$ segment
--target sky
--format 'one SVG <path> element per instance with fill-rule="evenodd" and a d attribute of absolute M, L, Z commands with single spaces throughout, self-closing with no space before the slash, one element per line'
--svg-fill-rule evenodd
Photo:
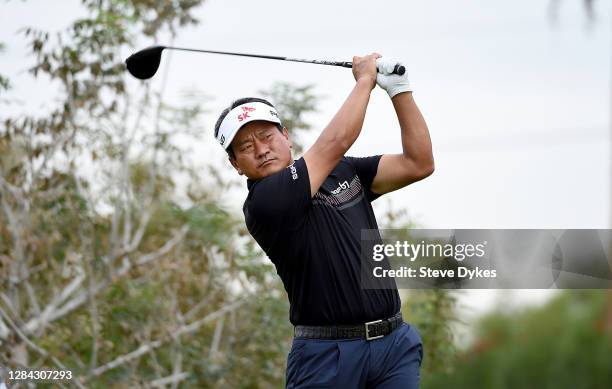
<path fill-rule="evenodd" d="M 375 203 L 378 213 L 390 205 L 407 208 L 411 218 L 426 228 L 608 228 L 610 212 L 610 144 L 609 140 L 610 14 L 603 1 L 595 2 L 597 20 L 590 26 L 578 0 L 561 0 L 557 24 L 549 22 L 549 1 L 424 1 L 381 2 L 378 9 L 369 1 L 301 2 L 265 1 L 259 2 L 210 0 L 197 10 L 200 25 L 181 30 L 174 43 L 179 46 L 318 59 L 346 60 L 375 51 L 405 60 L 416 101 L 427 121 L 433 142 L 436 171 L 430 178 L 388 195 Z M 235 98 L 252 95 L 280 80 L 300 85 L 313 84 L 320 98 L 317 113 L 309 116 L 314 129 L 304 142 L 311 145 L 348 95 L 355 82 L 349 69 L 317 65 L 176 52 L 163 56 L 162 69 L 168 66 L 167 97 L 177 102 L 184 91 L 193 87 L 216 98 L 206 105 L 210 113 L 204 118 L 203 144 L 194 151 L 196 160 L 224 154 L 211 140 L 214 123 L 219 112 Z M 41 1 L 4 3 L 0 24 L 0 37 L 8 46 L 2 55 L 3 72 L 15 80 L 13 93 L 30 110 L 44 105 L 54 89 L 41 92 L 41 81 L 30 80 L 22 71 L 30 64 L 23 39 L 14 32 L 25 25 L 43 26 L 53 30 L 65 26 L 70 16 L 79 14 L 78 2 L 65 0 L 49 11 Z M 378 88 L 373 93 L 362 133 L 348 154 L 360 156 L 401 152 L 400 133 L 396 117 L 386 93 Z M 224 205 L 238 212 L 247 189 L 244 185 Z M 235 174 L 227 162 L 219 167 L 229 175 Z"/>
<path fill-rule="evenodd" d="M 293 2 L 283 1 L 209 0 L 196 11 L 201 24 L 181 30 L 173 44 L 178 46 L 317 59 L 346 60 L 375 51 L 405 60 L 415 99 L 425 118 L 432 137 L 436 170 L 428 179 L 382 197 L 373 204 L 378 215 L 389 206 L 406 208 L 411 218 L 425 228 L 610 228 L 610 60 L 611 36 L 610 3 L 595 0 L 596 20 L 590 25 L 579 0 L 561 0 L 556 24 L 549 20 L 549 0 L 517 0 L 357 1 L 353 0 Z M 179 103 L 182 92 L 193 87 L 215 97 L 206 106 L 209 112 L 204 118 L 202 143 L 194 147 L 194 162 L 223 158 L 223 152 L 213 140 L 212 132 L 218 113 L 235 98 L 255 95 L 278 80 L 300 85 L 312 84 L 319 97 L 317 113 L 307 116 L 314 129 L 303 141 L 310 146 L 350 92 L 355 82 L 349 69 L 307 64 L 176 52 L 165 56 L 161 67 L 168 70 L 167 91 L 168 100 Z M 15 33 L 20 26 L 33 25 L 56 31 L 81 13 L 76 0 L 55 1 L 52 9 L 45 0 L 3 2 L 0 9 L 0 41 L 6 42 L 6 51 L 0 54 L 1 72 L 13 79 L 12 95 L 23 103 L 7 109 L 29 111 L 43 108 L 53 96 L 53 88 L 30 78 L 22 71 L 30 64 L 24 39 Z M 373 92 L 362 133 L 348 154 L 358 156 L 401 152 L 400 131 L 388 94 L 378 88 Z M 243 184 L 235 192 L 228 195 L 224 205 L 238 214 L 247 191 Z M 218 167 L 229 176 L 236 174 L 227 162 Z M 159 86 L 159 77 L 150 81 Z M 155 43 L 142 41 L 143 47 Z"/>
<path fill-rule="evenodd" d="M 428 179 L 387 196 L 395 206 L 406 207 L 417 223 L 434 228 L 604 228 L 608 226 L 610 160 L 609 123 L 610 24 L 608 11 L 598 3 L 599 21 L 589 30 L 578 0 L 561 2 L 558 27 L 550 27 L 547 1 L 490 1 L 382 2 L 383 10 L 374 9 L 371 2 L 336 1 L 332 3 L 314 0 L 299 7 L 290 2 L 209 2 L 203 9 L 202 26 L 180 39 L 183 45 L 311 58 L 345 59 L 374 51 L 405 59 L 417 102 L 428 123 L 434 147 L 436 172 Z M 333 116 L 354 85 L 351 73 L 344 69 L 256 60 L 240 61 L 223 57 L 185 61 L 176 54 L 171 64 L 180 70 L 170 74 L 171 83 L 177 82 L 180 75 L 196 74 L 204 66 L 212 72 L 208 89 L 214 90 L 220 104 L 217 112 L 236 96 L 248 95 L 267 87 L 272 79 L 316 85 L 316 91 L 325 96 L 318 115 L 312 118 L 315 126 L 310 143 Z M 385 91 L 375 90 L 362 134 L 349 153 L 355 155 L 400 152 L 400 136 L 396 118 Z M 217 77 L 217 71 L 238 75 L 234 78 Z"/>

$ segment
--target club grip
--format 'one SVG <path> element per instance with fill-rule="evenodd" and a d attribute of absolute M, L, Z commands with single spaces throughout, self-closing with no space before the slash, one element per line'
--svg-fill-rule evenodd
<path fill-rule="evenodd" d="M 400 76 L 404 75 L 406 70 L 404 66 L 399 64 L 396 64 L 393 70 L 392 74 L 400 75 Z M 343 62 L 339 65 L 341 66 L 349 68 L 352 68 L 352 62 Z"/>
<path fill-rule="evenodd" d="M 405 74 L 405 67 L 399 64 L 396 64 L 394 68 L 392 73 L 395 74 L 400 75 L 400 76 Z"/>

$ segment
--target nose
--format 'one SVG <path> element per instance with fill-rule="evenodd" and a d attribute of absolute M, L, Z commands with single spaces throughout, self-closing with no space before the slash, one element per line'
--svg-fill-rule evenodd
<path fill-rule="evenodd" d="M 269 154 L 269 146 L 266 142 L 262 142 L 258 140 L 255 140 L 254 144 L 255 150 L 255 154 L 258 159 L 264 157 L 268 152 Z"/>

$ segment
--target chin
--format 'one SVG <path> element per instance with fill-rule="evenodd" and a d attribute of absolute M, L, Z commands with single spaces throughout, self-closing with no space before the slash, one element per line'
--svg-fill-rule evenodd
<path fill-rule="evenodd" d="M 265 177 L 266 176 L 267 176 L 278 172 L 282 170 L 283 170 L 284 166 L 277 160 L 275 160 L 270 163 L 260 168 Z"/>
<path fill-rule="evenodd" d="M 254 179 L 260 179 L 276 173 L 283 170 L 285 168 L 292 162 L 292 160 L 288 161 L 284 161 L 279 159 L 276 159 L 264 166 L 258 168 L 255 175 Z"/>

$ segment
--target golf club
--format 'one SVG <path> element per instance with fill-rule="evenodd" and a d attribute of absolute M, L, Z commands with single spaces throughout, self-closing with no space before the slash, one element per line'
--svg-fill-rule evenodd
<path fill-rule="evenodd" d="M 318 64 L 324 65 L 339 66 L 347 68 L 352 68 L 352 62 L 344 62 L 317 60 L 300 59 L 287 57 L 263 55 L 216 51 L 195 49 L 164 46 L 151 46 L 135 53 L 126 59 L 126 66 L 131 75 L 139 79 L 145 80 L 154 76 L 158 69 L 160 64 L 162 51 L 166 49 L 229 55 L 259 58 Z M 405 67 L 400 65 L 396 65 L 392 74 L 403 75 L 405 72 Z"/>

